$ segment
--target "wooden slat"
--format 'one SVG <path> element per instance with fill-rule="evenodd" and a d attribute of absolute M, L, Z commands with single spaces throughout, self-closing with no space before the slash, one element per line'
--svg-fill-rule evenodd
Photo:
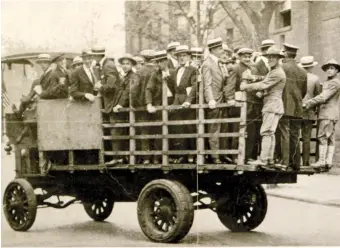
<path fill-rule="evenodd" d="M 245 100 L 243 103 L 243 105 L 240 110 L 240 119 L 241 119 L 239 132 L 241 135 L 239 136 L 238 149 L 238 165 L 243 165 L 245 162 L 245 151 L 246 141 L 245 137 L 246 131 L 247 111 L 246 92 L 244 92 L 245 96 Z"/>
<path fill-rule="evenodd" d="M 215 151 L 210 150 L 202 151 L 198 152 L 197 150 L 179 150 L 159 151 L 153 151 L 155 150 L 149 151 L 137 151 L 133 152 L 134 155 L 182 155 L 186 155 L 190 154 L 194 155 L 199 154 L 222 154 L 220 155 L 229 154 L 237 154 L 240 152 L 239 151 L 235 149 L 236 150 L 213 150 Z M 104 154 L 108 156 L 119 155 L 130 155 L 131 153 L 130 151 L 105 151 Z"/>
<path fill-rule="evenodd" d="M 162 164 L 164 165 L 168 165 L 169 161 L 168 155 L 166 153 L 168 152 L 169 148 L 169 140 L 164 136 L 168 135 L 168 127 L 166 124 L 168 121 L 168 112 L 167 110 L 168 106 L 168 102 L 167 89 L 168 91 L 167 81 L 163 79 L 162 82 L 162 122 L 163 120 L 162 133 L 163 137 L 162 142 Z"/>
<path fill-rule="evenodd" d="M 201 122 L 198 120 L 181 120 L 171 121 L 155 122 L 140 122 L 132 124 L 136 127 L 139 126 L 139 127 L 148 126 L 160 126 L 164 124 L 169 125 L 189 125 L 202 124 L 223 123 L 236 123 L 241 122 L 241 118 L 228 118 L 224 119 L 215 119 L 201 120 Z M 103 124 L 104 129 L 105 128 L 111 128 L 128 127 L 132 126 L 132 125 L 131 121 L 130 123 L 123 123 L 107 124 Z"/>
<path fill-rule="evenodd" d="M 200 151 L 205 151 L 204 136 L 204 126 L 203 122 L 205 118 L 204 108 L 199 108 L 198 111 L 198 121 L 199 121 L 197 129 L 198 135 L 197 142 L 196 140 L 197 148 Z M 196 82 L 198 83 L 199 95 L 199 106 L 202 106 L 204 102 L 204 87 L 202 79 L 201 82 Z M 197 165 L 201 165 L 204 164 L 204 155 L 202 154 L 198 154 L 197 157 Z M 206 134 L 209 135 L 210 137 L 210 134 Z"/>
<path fill-rule="evenodd" d="M 131 138 L 138 139 L 153 139 L 172 138 L 180 138 L 178 139 L 185 138 L 206 138 L 211 137 L 211 134 L 207 133 L 199 134 L 194 133 L 192 134 L 174 134 L 162 135 L 158 134 L 150 135 L 146 135 L 122 136 L 124 135 L 118 136 L 103 136 L 103 139 L 106 140 L 127 140 Z M 222 133 L 218 136 L 221 137 L 238 137 L 242 134 L 236 133 Z"/>
<path fill-rule="evenodd" d="M 74 154 L 73 150 L 69 150 L 68 153 L 68 158 L 69 166 L 70 170 L 73 170 L 75 166 L 74 163 Z"/>

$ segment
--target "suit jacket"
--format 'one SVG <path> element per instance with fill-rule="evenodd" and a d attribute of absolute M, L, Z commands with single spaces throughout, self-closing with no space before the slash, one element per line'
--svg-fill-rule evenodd
<path fill-rule="evenodd" d="M 340 82 L 339 78 L 335 77 L 335 78 L 325 81 L 322 86 L 322 92 L 318 95 L 307 102 L 311 102 L 313 106 L 320 105 L 318 119 L 323 120 L 339 120 L 340 100 Z"/>
<path fill-rule="evenodd" d="M 153 72 L 152 72 L 151 76 L 147 84 L 145 92 L 145 99 L 146 105 L 150 103 L 155 106 L 161 106 L 162 104 L 162 83 L 163 85 L 162 71 L 159 69 Z"/>
<path fill-rule="evenodd" d="M 224 78 L 222 72 L 218 64 L 209 56 L 203 63 L 201 69 L 202 75 L 202 79 L 204 86 L 204 96 L 207 103 L 208 103 L 212 100 L 214 100 L 218 103 L 224 102 L 223 101 L 223 90 L 224 84 L 223 86 Z"/>
<path fill-rule="evenodd" d="M 249 67 L 241 62 L 239 62 L 239 63 L 235 65 L 233 69 L 234 73 L 231 73 L 229 77 L 226 81 L 226 85 L 224 87 L 224 94 L 227 100 L 228 99 L 234 99 L 235 92 L 240 91 L 240 85 L 242 81 L 242 75 L 247 69 L 251 69 L 250 70 L 253 75 L 258 75 L 258 74 L 255 67 Z M 258 103 L 259 105 L 263 101 L 256 96 L 256 92 L 249 92 L 247 95 L 247 102 L 254 103 Z"/>
<path fill-rule="evenodd" d="M 67 98 L 68 96 L 69 77 L 69 73 L 65 70 L 64 70 L 59 67 L 58 66 L 55 70 L 51 71 L 49 76 L 45 75 L 41 78 L 42 93 L 40 94 L 40 98 L 43 99 L 56 99 Z"/>
<path fill-rule="evenodd" d="M 285 88 L 283 92 L 283 99 L 285 111 L 285 115 L 288 116 L 300 118 L 303 118 L 303 114 L 302 101 L 303 97 L 307 94 L 307 73 L 301 68 L 297 65 L 295 59 L 286 59 L 286 62 L 282 66 L 287 78 Z"/>
<path fill-rule="evenodd" d="M 94 81 L 93 83 L 86 73 L 83 67 L 84 66 L 81 66 L 74 71 L 71 76 L 70 85 L 70 95 L 76 100 L 86 100 L 85 98 L 85 94 L 87 93 L 94 94 Z"/>
<path fill-rule="evenodd" d="M 146 90 L 147 84 L 150 78 L 152 73 L 156 70 L 156 67 L 154 65 L 150 64 L 146 64 L 142 69 L 137 72 L 140 78 L 140 93 L 139 106 L 145 106 L 146 104 L 145 94 Z"/>
<path fill-rule="evenodd" d="M 129 71 L 122 81 L 120 90 L 119 91 L 117 98 L 118 103 L 117 104 L 123 107 L 129 107 L 131 103 L 132 108 L 133 107 L 139 107 L 140 95 L 140 76 L 136 73 L 132 71 Z"/>
<path fill-rule="evenodd" d="M 282 98 L 283 89 L 284 89 L 286 81 L 286 75 L 280 65 L 278 67 L 270 71 L 264 79 L 264 80 L 257 83 L 247 84 L 247 91 L 261 91 L 266 90 L 267 92 L 263 99 L 263 107 L 262 112 L 267 112 L 280 114 L 284 114 L 284 108 Z"/>
<path fill-rule="evenodd" d="M 102 87 L 100 88 L 100 92 L 103 98 L 104 106 L 104 112 L 106 113 L 110 113 L 115 105 L 116 105 L 118 101 L 117 99 L 118 93 L 121 87 L 121 81 L 116 67 L 113 61 L 111 60 L 106 58 L 103 63 L 102 67 L 96 66 L 94 67 L 94 71 L 97 78 L 99 80 L 101 80 Z"/>
<path fill-rule="evenodd" d="M 181 67 L 179 67 L 176 69 L 171 71 L 168 83 L 168 85 L 171 91 L 175 93 L 173 104 L 176 105 L 180 105 L 184 103 L 184 102 L 195 103 L 196 101 L 197 83 L 197 79 L 198 73 L 196 68 L 192 66 L 188 65 L 190 66 L 185 66 L 185 68 L 183 74 L 179 83 L 179 85 L 177 85 L 177 76 L 178 72 Z M 187 89 L 191 88 L 190 92 L 188 95 Z"/>
<path fill-rule="evenodd" d="M 171 59 L 168 59 L 168 68 L 171 69 L 175 69 L 175 67 Z"/>
<path fill-rule="evenodd" d="M 319 80 L 319 77 L 311 73 L 307 73 L 307 92 L 304 98 L 303 99 L 303 103 L 313 98 L 317 95 L 321 93 L 321 88 Z M 305 110 L 303 114 L 303 118 L 307 120 L 316 120 L 317 118 L 317 116 L 314 109 L 310 110 Z"/>

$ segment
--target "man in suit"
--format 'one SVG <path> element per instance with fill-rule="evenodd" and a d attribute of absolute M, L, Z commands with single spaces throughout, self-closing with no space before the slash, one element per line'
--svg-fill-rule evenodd
<path fill-rule="evenodd" d="M 191 66 L 195 67 L 198 70 L 200 70 L 202 63 L 204 59 L 203 49 L 199 47 L 193 47 L 189 50 L 191 50 Z"/>
<path fill-rule="evenodd" d="M 319 154 L 319 158 L 317 162 L 311 165 L 315 168 L 319 169 L 324 168 L 329 169 L 332 167 L 332 163 L 335 150 L 335 128 L 336 124 L 339 119 L 340 101 L 340 79 L 336 76 L 340 71 L 340 64 L 336 60 L 332 59 L 322 66 L 322 70 L 326 72 L 327 76 L 327 80 L 322 85 L 322 91 L 320 94 L 304 103 L 304 108 L 311 109 L 319 105 L 320 107 L 318 118 L 319 125 L 318 126 Z"/>
<path fill-rule="evenodd" d="M 135 73 L 132 69 L 136 64 L 136 62 L 131 54 L 126 54 L 118 60 L 125 74 L 122 80 L 119 91 L 116 98 L 114 100 L 115 105 L 112 110 L 113 114 L 110 115 L 110 119 L 111 123 L 128 123 L 129 117 L 127 112 L 120 112 L 120 109 L 129 107 L 132 108 L 138 107 L 139 103 L 140 85 L 140 79 L 139 75 Z M 128 151 L 129 147 L 128 140 L 112 140 L 112 147 L 113 151 Z M 119 127 L 111 129 L 111 135 L 114 139 L 115 136 L 123 136 L 129 134 L 129 128 L 123 127 Z M 106 163 L 107 166 L 113 166 L 117 164 L 125 163 L 129 162 L 126 156 L 115 156 L 114 159 Z"/>
<path fill-rule="evenodd" d="M 81 67 L 79 67 L 73 72 L 71 77 L 70 94 L 73 99 L 76 100 L 88 101 L 93 102 L 95 98 L 95 96 L 97 92 L 94 91 L 94 86 L 97 81 L 92 66 L 92 56 L 90 52 L 88 51 L 83 51 L 82 54 L 82 59 L 83 63 Z"/>
<path fill-rule="evenodd" d="M 104 113 L 108 114 L 108 113 L 112 112 L 113 107 L 115 106 L 115 102 L 116 96 L 119 91 L 120 87 L 120 79 L 118 71 L 115 65 L 113 60 L 109 59 L 105 56 L 105 48 L 101 47 L 94 47 L 90 50 L 95 63 L 93 70 L 96 78 L 98 80 L 95 84 L 94 89 L 98 91 L 102 95 L 104 104 Z"/>
<path fill-rule="evenodd" d="M 251 162 L 256 160 L 258 153 L 259 147 L 259 143 L 261 120 L 262 99 L 258 95 L 256 91 L 251 91 L 247 93 L 247 124 L 246 131 L 247 133 L 245 158 L 246 162 Z M 255 67 L 251 65 L 251 58 L 254 51 L 248 48 L 240 48 L 237 53 L 239 59 L 239 63 L 237 63 L 233 69 L 234 73 L 230 75 L 230 79 L 228 79 L 225 88 L 225 94 L 228 94 L 230 96 L 227 100 L 233 99 L 232 97 L 236 92 L 240 91 L 240 85 L 242 81 L 242 75 L 245 71 L 249 71 L 255 77 L 255 81 L 258 81 L 264 78 L 263 76 L 258 76 L 257 72 Z M 228 117 L 239 117 L 240 115 L 239 109 L 234 108 L 230 108 L 228 113 Z M 233 149 L 237 149 L 238 143 L 238 139 L 233 139 Z M 237 132 L 239 128 L 239 124 L 233 124 L 233 132 Z"/>
<path fill-rule="evenodd" d="M 134 68 L 137 73 L 140 69 L 142 69 L 145 63 L 145 61 L 144 57 L 138 54 L 139 55 L 137 55 L 133 57 L 134 59 L 137 63 L 135 67 Z"/>
<path fill-rule="evenodd" d="M 38 96 L 37 91 L 39 94 L 43 91 L 40 85 L 42 81 L 46 85 L 45 81 L 48 80 L 50 75 L 52 71 L 51 64 L 51 56 L 48 54 L 39 54 L 36 62 L 41 68 L 43 73 L 42 74 L 39 78 L 33 81 L 29 94 L 26 96 L 24 96 L 20 99 L 21 103 L 18 110 L 15 106 L 16 105 L 12 106 L 14 112 L 20 115 L 25 111 L 25 109 L 33 103 L 36 96 Z"/>
<path fill-rule="evenodd" d="M 180 45 L 180 43 L 178 42 L 172 42 L 168 44 L 167 49 L 168 57 L 169 69 L 172 69 L 177 68 L 178 64 L 178 62 L 176 57 L 174 53 L 175 53 L 176 47 Z"/>
<path fill-rule="evenodd" d="M 210 108 L 206 111 L 208 119 L 217 119 L 222 118 L 224 113 L 223 109 L 216 108 L 216 104 L 223 102 L 223 84 L 225 79 L 219 63 L 219 59 L 223 56 L 224 52 L 222 45 L 222 38 L 217 38 L 208 41 L 207 45 L 210 53 L 206 60 L 203 62 L 201 70 L 202 70 L 202 79 L 204 87 L 204 97 Z M 208 125 L 208 132 L 212 134 L 209 140 L 210 150 L 215 151 L 220 150 L 220 143 L 218 135 L 221 131 L 221 123 L 214 123 Z M 217 152 L 212 155 L 212 162 L 218 164 L 222 163 L 221 162 L 219 154 Z"/>
<path fill-rule="evenodd" d="M 303 113 L 303 119 L 301 132 L 303 143 L 302 154 L 303 166 L 310 166 L 310 144 L 311 136 L 313 125 L 316 121 L 317 117 L 315 109 L 305 110 Z M 320 93 L 320 86 L 319 77 L 311 72 L 312 70 L 318 63 L 315 61 L 313 56 L 305 56 L 300 59 L 299 66 L 303 68 L 307 73 L 307 93 L 303 99 L 303 103 L 313 98 Z"/>
<path fill-rule="evenodd" d="M 83 62 L 83 61 L 82 57 L 78 56 L 75 56 L 71 64 L 72 72 L 76 70 L 78 68 L 82 66 Z"/>
<path fill-rule="evenodd" d="M 180 109 L 173 110 L 171 117 L 174 120 L 191 120 L 196 119 L 196 111 L 189 109 L 190 105 L 196 101 L 197 77 L 198 73 L 196 68 L 190 65 L 190 60 L 191 52 L 188 46 L 184 45 L 176 46 L 175 56 L 176 55 L 179 63 L 178 67 L 170 73 L 169 86 L 174 94 L 174 100 L 172 105 L 180 106 Z M 176 150 L 195 150 L 195 139 L 191 138 L 192 139 L 174 139 L 174 145 Z M 186 133 L 184 134 L 196 133 L 196 125 L 183 125 L 181 126 L 175 126 L 172 131 L 177 134 Z M 173 162 L 178 163 L 186 163 L 193 160 L 193 156 L 185 156 L 181 155 Z"/>
<path fill-rule="evenodd" d="M 285 43 L 283 46 L 283 51 L 285 54 L 285 62 L 282 66 L 287 78 L 285 88 L 283 92 L 283 99 L 285 112 L 279 123 L 279 131 L 281 136 L 281 140 L 280 144 L 281 146 L 282 164 L 289 167 L 294 170 L 299 170 L 301 157 L 300 150 L 300 145 L 299 138 L 303 116 L 302 101 L 307 92 L 307 73 L 301 68 L 297 64 L 295 60 L 297 52 L 299 48 L 293 45 Z"/>
<path fill-rule="evenodd" d="M 274 165 L 275 137 L 275 133 L 279 120 L 284 112 L 284 108 L 282 98 L 282 93 L 285 86 L 286 76 L 284 72 L 279 64 L 279 60 L 284 57 L 278 48 L 273 46 L 268 49 L 266 56 L 268 57 L 268 63 L 270 67 L 270 71 L 264 79 L 264 80 L 257 83 L 248 84 L 243 81 L 240 86 L 240 90 L 253 91 L 261 91 L 266 90 L 267 92 L 263 98 L 264 103 L 262 111 L 263 119 L 260 131 L 262 139 L 260 159 L 249 163 L 256 165 L 268 166 L 269 164 Z M 253 78 L 246 77 L 250 75 L 247 70 L 243 75 L 243 79 L 252 81 Z"/>
<path fill-rule="evenodd" d="M 138 102 L 139 107 L 146 107 L 145 95 L 146 87 L 149 80 L 151 76 L 152 72 L 156 70 L 156 67 L 152 61 L 155 51 L 153 50 L 142 50 L 139 55 L 139 56 L 143 57 L 144 61 L 144 65 L 138 70 L 137 74 L 139 75 L 140 79 L 139 104 Z M 151 150 L 153 140 L 149 139 L 143 139 L 137 142 L 137 147 L 144 151 L 148 151 Z M 136 113 L 136 120 L 141 122 L 150 121 L 150 115 L 146 112 L 140 111 Z M 149 135 L 152 131 L 152 127 L 144 126 L 146 127 L 140 127 L 136 130 L 138 134 Z M 144 164 L 151 164 L 151 156 L 143 156 L 143 159 L 139 160 Z"/>
<path fill-rule="evenodd" d="M 66 69 L 66 59 L 63 54 L 55 57 L 51 62 L 56 64 L 56 68 L 51 71 L 50 75 L 47 76 L 48 72 L 42 76 L 40 83 L 41 88 L 36 86 L 36 92 L 41 99 L 57 99 L 68 98 L 69 75 L 68 71 Z"/>
<path fill-rule="evenodd" d="M 147 108 L 148 114 L 148 120 L 153 121 L 162 121 L 162 111 L 157 111 L 155 107 L 158 106 L 162 106 L 163 102 L 162 100 L 163 92 L 163 81 L 168 81 L 170 74 L 168 66 L 167 54 L 165 50 L 156 52 L 154 57 L 153 62 L 157 64 L 157 69 L 153 71 L 149 80 L 146 87 L 145 94 L 145 100 Z M 155 139 L 154 142 L 150 142 L 150 149 L 161 151 L 162 149 L 162 139 Z M 157 126 L 149 129 L 149 134 L 162 134 L 162 126 Z M 161 157 L 156 155 L 153 158 L 153 163 L 158 165 L 161 161 Z M 168 99 L 174 94 L 168 90 Z"/>

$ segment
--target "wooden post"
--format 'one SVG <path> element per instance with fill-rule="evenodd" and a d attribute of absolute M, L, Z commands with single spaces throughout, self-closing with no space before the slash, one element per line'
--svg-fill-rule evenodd
<path fill-rule="evenodd" d="M 198 126 L 198 133 L 199 137 L 197 139 L 197 152 L 198 150 L 197 159 L 197 165 L 203 165 L 204 163 L 204 155 L 201 153 L 205 151 L 204 142 L 204 138 L 205 137 L 199 136 L 204 134 L 204 122 L 203 124 L 204 116 L 204 109 L 202 106 L 204 103 L 204 87 L 202 79 L 199 83 L 198 81 L 199 91 L 199 99 L 198 118 L 199 121 Z"/>
<path fill-rule="evenodd" d="M 73 150 L 69 150 L 68 152 L 68 156 L 69 166 L 70 172 L 74 172 L 74 154 Z"/>
<path fill-rule="evenodd" d="M 43 171 L 42 170 L 44 166 L 44 160 L 45 162 L 44 157 L 44 152 L 43 151 L 39 151 L 39 169 L 40 171 L 38 172 L 42 173 Z"/>
<path fill-rule="evenodd" d="M 163 105 L 162 114 L 162 136 L 163 134 L 162 143 L 162 165 L 164 166 L 168 166 L 169 162 L 168 155 L 169 145 L 168 138 L 164 137 L 164 135 L 168 135 L 168 128 L 167 124 L 168 120 L 168 110 L 166 109 L 168 105 L 168 97 L 167 92 L 168 88 L 167 86 L 167 82 L 164 78 L 162 81 L 162 107 Z"/>
<path fill-rule="evenodd" d="M 240 127 L 239 134 L 240 134 L 239 139 L 238 152 L 238 161 L 237 165 L 244 165 L 245 163 L 245 152 L 246 140 L 245 136 L 246 134 L 247 114 L 247 101 L 246 92 L 242 92 L 242 97 L 241 102 L 242 100 L 242 105 L 240 109 L 240 119 L 241 119 L 240 123 Z"/>
<path fill-rule="evenodd" d="M 130 149 L 129 164 L 131 165 L 135 165 L 135 156 L 134 154 L 136 150 L 136 145 L 135 134 L 136 136 L 135 127 L 135 113 L 133 110 L 132 103 L 131 90 L 131 86 L 129 82 L 129 125 L 130 123 L 129 129 L 129 133 L 130 137 L 129 142 L 129 151 Z"/>

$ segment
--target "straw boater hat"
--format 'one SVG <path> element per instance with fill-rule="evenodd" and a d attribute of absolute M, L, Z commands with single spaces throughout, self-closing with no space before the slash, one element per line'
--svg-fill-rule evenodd
<path fill-rule="evenodd" d="M 71 65 L 72 66 L 78 65 L 83 63 L 83 61 L 81 57 L 79 56 L 78 56 L 74 57 L 74 58 Z"/>
<path fill-rule="evenodd" d="M 147 49 L 143 50 L 138 54 L 148 60 L 152 59 L 154 57 L 155 51 L 151 49 Z"/>
<path fill-rule="evenodd" d="M 315 61 L 314 60 L 314 56 L 303 56 L 305 57 L 301 57 L 300 62 L 298 65 L 304 68 L 313 67 L 319 63 Z"/>
<path fill-rule="evenodd" d="M 329 66 L 333 66 L 338 69 L 338 74 L 340 71 L 340 65 L 335 59 L 331 59 L 325 64 L 321 66 L 323 67 L 321 67 L 323 71 L 326 71 Z"/>
<path fill-rule="evenodd" d="M 65 58 L 65 54 L 61 54 L 53 58 L 51 62 L 54 63 L 55 63 Z"/>
<path fill-rule="evenodd" d="M 275 45 L 275 44 L 274 40 L 268 39 L 264 40 L 261 42 L 261 49 L 270 47 L 274 45 Z"/>
<path fill-rule="evenodd" d="M 289 53 L 297 53 L 298 49 L 299 51 L 299 47 L 297 47 L 297 46 L 286 43 L 284 43 L 283 46 L 285 51 Z"/>
<path fill-rule="evenodd" d="M 215 48 L 221 46 L 222 46 L 222 38 L 218 37 L 219 38 L 212 39 L 207 41 L 207 45 L 209 49 Z"/>
<path fill-rule="evenodd" d="M 237 51 L 237 55 L 249 54 L 253 54 L 254 50 L 253 50 L 249 48 L 241 48 Z"/>
<path fill-rule="evenodd" d="M 167 45 L 167 50 L 168 52 L 172 50 L 175 50 L 178 45 L 179 47 L 180 43 L 178 42 L 172 42 Z"/>
<path fill-rule="evenodd" d="M 49 54 L 39 54 L 37 58 L 37 59 L 36 63 L 47 62 L 51 62 L 51 55 Z"/>
<path fill-rule="evenodd" d="M 203 49 L 199 47 L 193 47 L 189 50 L 191 50 L 191 56 L 196 57 L 203 57 Z"/>
<path fill-rule="evenodd" d="M 81 56 L 82 58 L 92 56 L 93 55 L 91 50 L 83 50 Z"/>
<path fill-rule="evenodd" d="M 122 57 L 118 59 L 118 61 L 121 65 L 123 61 L 124 60 L 130 60 L 133 65 L 136 65 L 137 63 L 136 61 L 131 54 L 128 53 L 126 54 Z"/>
<path fill-rule="evenodd" d="M 91 51 L 92 55 L 105 55 L 105 51 L 106 52 L 104 47 L 99 46 L 95 46 L 91 48 Z"/>
<path fill-rule="evenodd" d="M 190 55 L 191 53 L 191 52 L 188 46 L 186 45 L 180 45 L 178 46 L 177 46 L 174 54 L 177 55 L 184 53 L 186 53 Z"/>
<path fill-rule="evenodd" d="M 154 55 L 154 57 L 152 61 L 154 62 L 158 62 L 163 60 L 167 60 L 167 51 L 163 50 L 161 51 L 156 51 Z"/>
<path fill-rule="evenodd" d="M 282 53 L 280 49 L 275 46 L 271 46 L 268 50 L 266 54 L 263 56 L 275 55 L 279 57 L 279 58 L 283 58 L 285 57 L 283 53 Z"/>
<path fill-rule="evenodd" d="M 144 62 L 144 58 L 142 56 L 138 55 L 137 55 L 132 58 L 138 63 Z"/>

